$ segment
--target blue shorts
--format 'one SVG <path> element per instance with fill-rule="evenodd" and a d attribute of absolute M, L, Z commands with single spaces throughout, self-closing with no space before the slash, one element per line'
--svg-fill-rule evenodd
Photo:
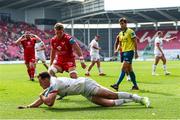
<path fill-rule="evenodd" d="M 121 62 L 125 61 L 130 64 L 132 63 L 132 60 L 134 56 L 134 51 L 133 50 L 131 51 L 122 52 L 121 58 Z"/>

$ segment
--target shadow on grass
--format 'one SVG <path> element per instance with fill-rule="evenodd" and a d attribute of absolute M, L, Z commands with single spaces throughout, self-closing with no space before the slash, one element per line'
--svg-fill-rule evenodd
<path fill-rule="evenodd" d="M 161 92 L 157 92 L 146 90 L 139 90 L 140 93 L 145 93 L 158 94 L 166 96 L 174 96 L 174 94 L 166 93 Z"/>
<path fill-rule="evenodd" d="M 108 107 L 96 106 L 82 107 L 78 107 L 68 108 L 70 107 L 66 108 L 55 108 L 51 107 L 53 108 L 41 107 L 42 108 L 54 112 L 68 112 L 81 111 L 85 112 L 86 111 L 95 111 L 100 110 L 98 111 L 112 110 L 116 110 L 116 109 L 120 110 L 127 109 L 125 110 L 130 109 L 135 109 L 133 110 L 138 109 L 151 109 L 154 107 L 146 108 L 144 106 L 137 104 L 135 105 L 125 105 L 114 107 Z"/>
<path fill-rule="evenodd" d="M 137 83 L 150 84 L 161 84 L 163 83 L 154 82 L 142 81 L 138 81 Z"/>

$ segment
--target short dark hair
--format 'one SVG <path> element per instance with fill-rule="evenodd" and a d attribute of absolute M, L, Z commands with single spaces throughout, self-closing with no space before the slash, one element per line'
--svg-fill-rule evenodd
<path fill-rule="evenodd" d="M 50 74 L 47 72 L 41 72 L 40 74 L 39 72 L 38 78 L 41 77 L 41 79 L 45 79 L 46 78 L 50 79 Z"/>
<path fill-rule="evenodd" d="M 158 31 L 157 33 L 159 36 L 162 32 L 163 31 Z"/>
<path fill-rule="evenodd" d="M 123 17 L 119 19 L 119 22 L 122 22 L 127 23 L 127 19 L 124 17 Z"/>
<path fill-rule="evenodd" d="M 100 35 L 96 35 L 97 38 L 100 38 Z"/>
<path fill-rule="evenodd" d="M 64 27 L 62 23 L 57 23 L 54 25 L 54 29 L 57 30 L 64 30 Z"/>

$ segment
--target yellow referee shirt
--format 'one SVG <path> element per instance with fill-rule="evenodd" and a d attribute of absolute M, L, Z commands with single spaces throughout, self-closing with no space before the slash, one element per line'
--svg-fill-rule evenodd
<path fill-rule="evenodd" d="M 131 51 L 131 50 L 135 50 L 134 39 L 136 36 L 135 32 L 131 29 L 129 28 L 128 27 L 125 31 L 121 31 L 118 36 L 119 36 L 119 40 L 121 43 L 122 52 Z"/>

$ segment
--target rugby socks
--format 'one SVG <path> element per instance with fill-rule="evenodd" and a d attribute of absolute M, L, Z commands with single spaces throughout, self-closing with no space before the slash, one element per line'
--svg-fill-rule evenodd
<path fill-rule="evenodd" d="M 166 72 L 167 71 L 166 64 L 164 64 L 163 67 L 164 72 Z"/>
<path fill-rule="evenodd" d="M 152 68 L 152 72 L 155 73 L 156 69 L 156 66 L 158 65 L 153 64 Z"/>
<path fill-rule="evenodd" d="M 132 94 L 125 92 L 119 92 L 117 93 L 118 95 L 118 99 L 127 99 L 132 100 L 136 102 L 140 102 L 142 98 L 143 97 L 136 95 L 138 94 Z"/>
<path fill-rule="evenodd" d="M 98 69 L 99 73 L 102 73 L 102 70 L 99 66 Z"/>
<path fill-rule="evenodd" d="M 132 97 L 133 95 L 129 93 L 125 92 L 117 92 L 118 98 L 119 99 L 132 99 Z"/>
<path fill-rule="evenodd" d="M 134 86 L 137 86 L 136 79 L 136 77 L 133 71 L 129 72 L 130 77 L 132 82 L 133 82 Z"/>
<path fill-rule="evenodd" d="M 134 101 L 130 99 L 116 99 L 118 100 L 114 100 L 114 102 L 115 106 L 119 106 L 125 103 L 132 102 Z"/>
<path fill-rule="evenodd" d="M 119 85 L 122 81 L 125 75 L 125 71 L 122 70 L 120 75 L 119 79 L 116 84 Z"/>
<path fill-rule="evenodd" d="M 29 77 L 30 79 L 31 77 L 31 71 L 29 67 L 27 70 Z"/>
<path fill-rule="evenodd" d="M 30 75 L 31 77 L 30 76 L 31 79 L 34 78 L 35 69 L 36 68 L 32 67 L 30 69 Z"/>
<path fill-rule="evenodd" d="M 142 97 L 137 95 L 138 94 L 134 94 L 133 93 L 132 98 L 135 102 L 141 102 Z"/>

